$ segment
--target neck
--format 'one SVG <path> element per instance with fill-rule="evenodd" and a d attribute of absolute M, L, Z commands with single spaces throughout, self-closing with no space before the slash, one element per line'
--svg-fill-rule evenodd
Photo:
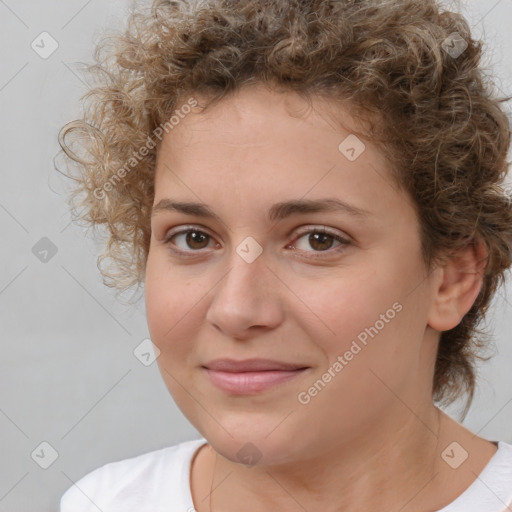
<path fill-rule="evenodd" d="M 412 499 L 439 474 L 445 464 L 439 456 L 442 450 L 440 443 L 445 416 L 432 404 L 414 414 L 401 402 L 393 413 L 346 442 L 335 446 L 327 452 L 285 464 L 248 467 L 232 461 L 212 451 L 215 460 L 210 459 L 211 511 L 205 507 L 209 512 L 225 512 L 237 510 L 240 503 L 251 503 L 251 512 L 261 512 L 271 510 L 297 511 L 301 510 L 334 512 L 339 511 L 349 512 L 370 509 L 411 511 L 418 510 L 418 502 Z"/>

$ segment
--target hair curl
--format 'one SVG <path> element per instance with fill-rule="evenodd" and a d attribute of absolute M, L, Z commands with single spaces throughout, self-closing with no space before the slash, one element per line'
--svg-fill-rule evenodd
<path fill-rule="evenodd" d="M 96 48 L 95 61 L 87 70 L 101 81 L 86 93 L 83 119 L 66 124 L 58 137 L 62 149 L 79 170 L 70 203 L 74 216 L 89 225 L 106 227 L 109 236 L 105 251 L 97 259 L 106 285 L 122 291 L 143 282 L 151 232 L 149 222 L 154 196 L 154 174 L 159 142 L 142 156 L 140 150 L 187 96 L 204 94 L 211 105 L 248 83 L 264 83 L 307 96 L 311 94 L 348 102 L 366 122 L 367 133 L 392 163 L 397 183 L 410 194 L 418 211 L 424 260 L 430 269 L 439 258 L 480 240 L 484 242 L 488 253 L 481 291 L 469 312 L 455 328 L 441 333 L 433 385 L 433 399 L 446 405 L 468 392 L 467 411 L 475 391 L 475 362 L 487 342 L 479 325 L 511 262 L 512 207 L 503 186 L 508 167 L 507 154 L 510 143 L 510 126 L 500 103 L 511 98 L 495 98 L 492 81 L 481 69 L 482 42 L 473 39 L 466 21 L 459 13 L 443 11 L 436 0 L 197 0 L 165 0 L 131 12 L 125 31 L 103 38 Z M 455 32 L 468 46 L 459 56 L 451 56 L 447 45 Z M 102 266 L 106 257 L 114 263 L 108 268 Z M 123 176 L 112 185 L 115 174 Z"/>

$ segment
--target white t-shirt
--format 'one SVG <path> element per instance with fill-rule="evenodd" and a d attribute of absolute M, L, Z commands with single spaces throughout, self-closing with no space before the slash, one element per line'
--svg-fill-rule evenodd
<path fill-rule="evenodd" d="M 190 489 L 190 471 L 192 458 L 202 445 L 208 442 L 201 438 L 150 452 L 131 458 L 107 464 L 87 474 L 67 490 L 61 499 L 59 512 L 195 512 Z M 453 502 L 438 512 L 508 512 L 512 510 L 512 445 L 499 441 L 498 450 L 471 486 Z"/>

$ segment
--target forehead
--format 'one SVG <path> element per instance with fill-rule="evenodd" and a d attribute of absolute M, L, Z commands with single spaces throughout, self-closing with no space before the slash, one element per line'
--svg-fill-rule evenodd
<path fill-rule="evenodd" d="M 258 199 L 272 199 L 276 202 L 286 199 L 325 197 L 335 195 L 365 210 L 384 210 L 397 201 L 397 194 L 407 200 L 397 189 L 391 174 L 388 162 L 370 140 L 356 136 L 353 132 L 360 131 L 361 126 L 351 114 L 337 102 L 312 96 L 310 103 L 294 92 L 278 92 L 262 86 L 245 87 L 204 110 L 198 108 L 192 109 L 165 135 L 159 151 L 155 187 L 158 200 L 170 191 L 180 190 L 192 199 L 191 194 L 223 199 L 227 188 L 238 195 L 231 200 L 254 203 Z M 200 105 L 205 99 L 197 96 Z"/>
<path fill-rule="evenodd" d="M 288 160 L 309 158 L 321 165 L 327 160 L 332 161 L 334 154 L 337 160 L 342 154 L 354 160 L 363 151 L 382 167 L 387 165 L 383 156 L 368 140 L 358 140 L 354 132 L 358 132 L 362 126 L 340 102 L 313 95 L 309 96 L 309 101 L 292 91 L 277 91 L 260 84 L 243 87 L 214 104 L 207 104 L 208 98 L 196 95 L 189 99 L 199 102 L 199 106 L 188 110 L 186 114 L 174 117 L 178 122 L 168 130 L 159 149 L 159 159 L 176 161 L 200 156 L 207 152 L 213 158 L 221 158 L 223 154 L 231 158 L 236 155 L 241 159 L 249 152 L 252 158 L 259 153 L 263 159 L 265 151 L 271 151 L 270 158 L 284 157 Z M 348 137 L 355 144 L 338 147 Z M 355 155 L 350 149 L 354 145 Z M 302 144 L 306 138 L 309 144 Z M 208 106 L 203 110 L 202 105 Z"/>
<path fill-rule="evenodd" d="M 315 131 L 318 136 L 323 131 L 338 131 L 340 135 L 345 132 L 352 133 L 365 128 L 353 115 L 355 111 L 349 103 L 324 96 L 310 94 L 303 96 L 289 90 L 276 90 L 259 83 L 245 86 L 226 96 L 217 103 L 210 104 L 207 97 L 193 94 L 188 101 L 199 102 L 198 106 L 190 109 L 190 113 L 181 116 L 179 123 L 165 135 L 166 139 L 178 139 L 182 137 L 192 137 L 195 131 L 200 137 L 203 131 L 214 129 L 219 135 L 229 136 L 231 143 L 254 143 L 257 136 L 259 142 L 273 139 L 274 134 L 284 127 L 297 131 Z"/>

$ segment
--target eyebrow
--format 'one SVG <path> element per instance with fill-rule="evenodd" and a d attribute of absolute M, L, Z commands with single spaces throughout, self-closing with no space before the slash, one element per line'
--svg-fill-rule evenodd
<path fill-rule="evenodd" d="M 340 211 L 358 219 L 364 219 L 370 215 L 369 211 L 356 207 L 336 198 L 326 198 L 314 200 L 292 200 L 276 203 L 268 210 L 268 221 L 281 220 L 295 214 L 305 214 L 321 212 Z M 152 216 L 163 211 L 173 211 L 205 218 L 211 218 L 222 222 L 219 216 L 206 204 L 195 202 L 175 201 L 171 199 L 162 199 L 152 209 Z"/>

